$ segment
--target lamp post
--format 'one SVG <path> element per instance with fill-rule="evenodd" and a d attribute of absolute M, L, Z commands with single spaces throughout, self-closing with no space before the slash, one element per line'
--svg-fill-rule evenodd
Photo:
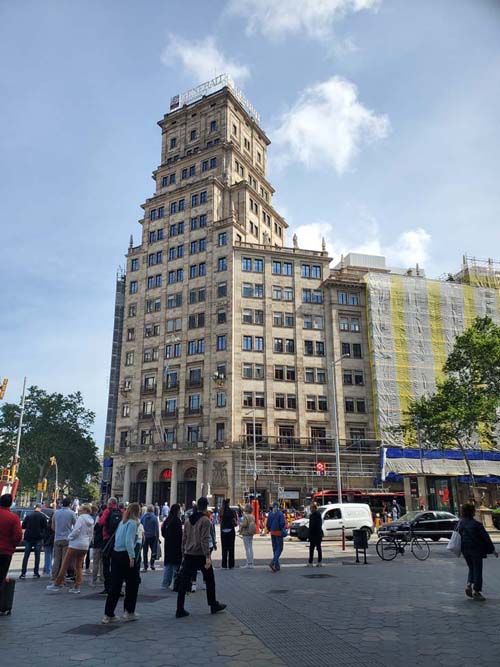
<path fill-rule="evenodd" d="M 335 443 L 336 465 L 336 472 L 337 488 L 338 502 L 342 505 L 342 486 L 340 468 L 340 453 L 339 436 L 338 419 L 336 393 L 336 364 L 340 363 L 345 358 L 349 358 L 350 354 L 344 354 L 331 363 L 332 367 L 333 393 L 332 392 L 333 406 L 333 414 L 335 430 Z"/>
<path fill-rule="evenodd" d="M 254 463 L 253 472 L 254 500 L 257 500 L 257 491 L 256 487 L 257 481 L 257 464 L 256 441 L 256 426 L 255 411 L 255 407 L 252 411 L 253 438 L 253 453 Z M 245 414 L 250 414 L 249 412 Z"/>
<path fill-rule="evenodd" d="M 54 502 L 54 509 L 57 509 L 58 491 L 58 467 L 57 460 L 55 456 L 51 456 L 53 457 L 50 457 L 50 462 L 51 466 L 55 466 L 55 481 Z"/>

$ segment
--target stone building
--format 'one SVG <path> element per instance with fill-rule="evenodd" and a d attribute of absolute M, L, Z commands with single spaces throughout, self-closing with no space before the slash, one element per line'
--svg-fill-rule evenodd
<path fill-rule="evenodd" d="M 348 300 L 340 306 L 351 319 L 341 343 L 332 330 L 331 312 L 337 313 L 337 293 L 329 273 L 330 259 L 325 250 L 312 251 L 284 245 L 287 225 L 273 205 L 273 188 L 266 176 L 268 138 L 258 124 L 258 115 L 228 80 L 222 88 L 201 96 L 202 87 L 189 92 L 185 104 L 178 104 L 159 122 L 162 132 L 161 164 L 153 173 L 156 193 L 143 204 L 141 244 L 128 248 L 123 322 L 115 322 L 115 332 L 122 332 L 118 396 L 110 395 L 109 413 L 115 415 L 113 492 L 125 500 L 188 502 L 204 492 L 216 503 L 226 496 L 241 500 L 256 490 L 266 502 L 280 494 L 298 502 L 320 485 L 331 488 L 335 475 L 332 409 L 332 359 L 342 355 L 342 345 L 353 344 L 353 358 L 346 369 L 342 359 L 336 386 L 351 372 L 352 390 L 339 407 L 339 438 L 361 450 L 373 429 L 369 416 L 370 397 L 366 389 L 368 349 L 361 326 L 364 316 L 364 286 L 342 274 Z M 317 462 L 325 464 L 318 476 Z M 348 419 L 342 418 L 347 404 Z"/>

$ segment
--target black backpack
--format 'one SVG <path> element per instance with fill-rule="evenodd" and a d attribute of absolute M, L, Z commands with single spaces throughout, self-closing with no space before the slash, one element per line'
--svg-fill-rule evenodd
<path fill-rule="evenodd" d="M 106 521 L 106 529 L 109 536 L 113 535 L 118 527 L 118 526 L 122 520 L 122 514 L 121 510 L 117 509 L 110 509 Z"/>
<path fill-rule="evenodd" d="M 104 542 L 103 533 L 103 529 L 101 525 L 96 521 L 94 528 L 92 546 L 97 549 L 101 549 Z"/>

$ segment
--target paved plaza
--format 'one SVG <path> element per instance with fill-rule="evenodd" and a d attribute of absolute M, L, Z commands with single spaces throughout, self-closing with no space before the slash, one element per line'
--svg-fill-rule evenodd
<path fill-rule="evenodd" d="M 325 568 L 305 568 L 307 544 L 286 542 L 282 570 L 274 575 L 269 569 L 270 539 L 255 539 L 256 569 L 216 570 L 217 597 L 228 605 L 227 612 L 212 616 L 208 612 L 204 590 L 188 596 L 185 604 L 192 616 L 175 620 L 175 593 L 160 590 L 161 570 L 143 575 L 137 610 L 142 619 L 134 623 L 101 626 L 104 598 L 84 580 L 81 596 L 45 592 L 47 578 L 17 582 L 14 615 L 0 618 L 0 640 L 2 663 L 19 666 L 116 665 L 122 667 L 159 667 L 163 665 L 194 665 L 244 667 L 292 665 L 296 666 L 395 667 L 401 665 L 465 665 L 498 666 L 500 651 L 500 559 L 488 558 L 485 564 L 484 604 L 464 597 L 465 564 L 447 553 L 444 542 L 431 545 L 431 557 L 425 562 L 416 561 L 409 552 L 392 562 L 379 561 L 372 542 L 369 551 L 369 565 L 355 564 L 352 549 L 342 552 L 338 543 L 325 543 Z M 237 566 L 243 564 L 241 540 L 237 540 Z M 12 575 L 19 574 L 20 555 L 16 555 Z M 216 566 L 220 563 L 220 550 L 215 557 Z"/>

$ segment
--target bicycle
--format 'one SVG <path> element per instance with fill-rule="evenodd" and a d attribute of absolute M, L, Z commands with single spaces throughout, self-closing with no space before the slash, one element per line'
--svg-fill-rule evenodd
<path fill-rule="evenodd" d="M 378 555 L 382 560 L 389 561 L 395 559 L 398 554 L 404 555 L 406 547 L 410 545 L 411 552 L 416 559 L 423 561 L 429 557 L 430 553 L 429 545 L 425 539 L 414 535 L 412 528 L 407 531 L 398 535 L 395 531 L 394 535 L 387 535 L 380 537 L 376 544 L 376 550 Z"/>

